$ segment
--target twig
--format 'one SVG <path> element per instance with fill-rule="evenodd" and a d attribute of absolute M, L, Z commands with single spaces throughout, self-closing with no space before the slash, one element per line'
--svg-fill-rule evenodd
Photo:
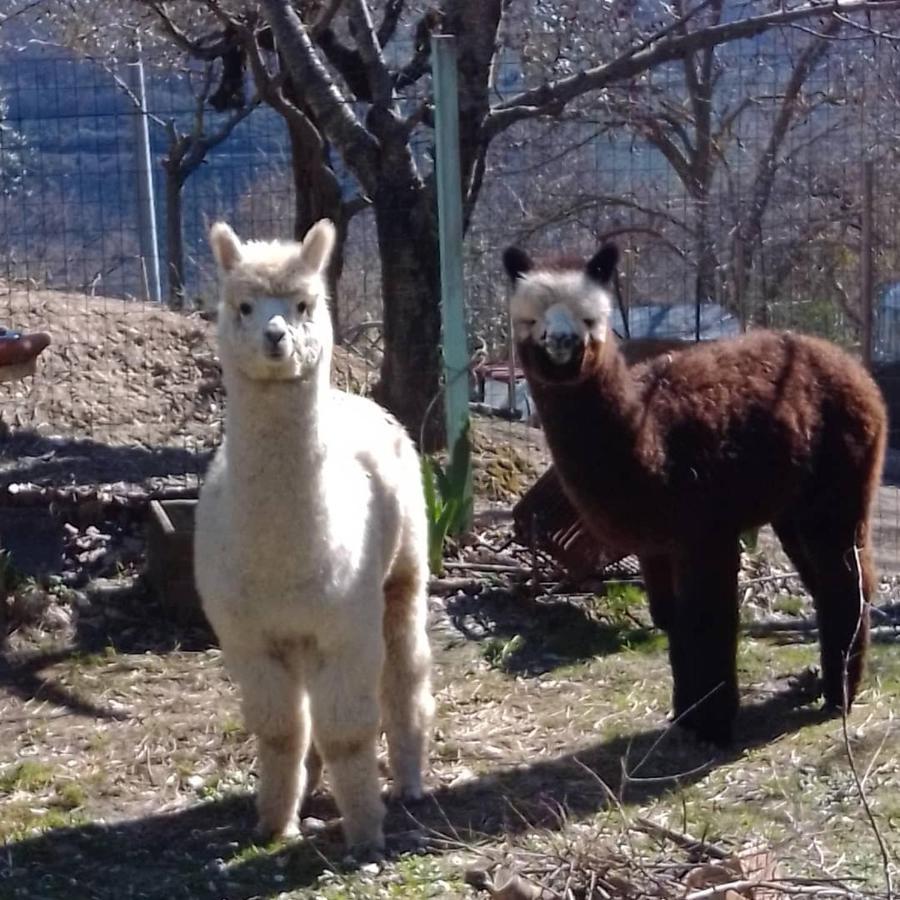
<path fill-rule="evenodd" d="M 797 571 L 788 571 L 788 572 L 750 578 L 739 581 L 739 589 L 750 585 L 782 580 L 792 578 L 799 578 Z"/>
<path fill-rule="evenodd" d="M 813 617 L 796 618 L 792 617 L 784 619 L 765 619 L 747 624 L 743 629 L 748 634 L 756 637 L 781 632 L 816 632 L 818 628 L 817 618 Z"/>
<path fill-rule="evenodd" d="M 493 573 L 500 572 L 517 574 L 527 577 L 529 572 L 522 566 L 510 564 L 498 564 L 480 563 L 461 561 L 445 560 L 444 565 L 448 568 L 453 568 L 476 572 Z"/>
<path fill-rule="evenodd" d="M 849 681 L 849 661 L 862 627 L 863 619 L 867 612 L 863 586 L 863 579 L 858 546 L 854 543 L 853 554 L 857 575 L 859 606 L 856 626 L 843 663 L 843 701 L 841 711 L 842 732 L 844 747 L 848 762 L 863 809 L 873 832 L 880 852 L 887 894 L 885 900 L 893 900 L 894 894 L 890 858 L 883 836 L 872 811 L 865 788 L 857 767 L 848 729 Z"/>
<path fill-rule="evenodd" d="M 645 833 L 665 838 L 680 847 L 691 852 L 705 853 L 709 858 L 726 859 L 732 855 L 716 845 L 684 833 L 675 831 L 659 824 L 645 817 L 637 817 L 636 822 L 636 827 Z"/>
<path fill-rule="evenodd" d="M 683 719 L 722 687 L 721 681 L 681 713 L 673 720 L 668 725 L 656 739 L 636 766 L 629 772 L 626 767 L 626 759 L 622 759 L 623 775 L 623 791 L 625 783 L 632 782 L 649 782 L 661 780 L 657 778 L 635 778 L 633 774 L 637 772 L 651 757 L 657 748 L 663 741 Z M 714 760 L 710 759 L 686 773 L 679 773 L 669 776 L 665 776 L 664 780 L 669 780 L 686 775 L 692 775 L 711 765 Z"/>
<path fill-rule="evenodd" d="M 836 887 L 824 887 L 820 885 L 803 885 L 793 884 L 787 881 L 766 881 L 755 879 L 742 879 L 731 882 L 724 883 L 686 894 L 682 900 L 706 900 L 710 898 L 725 897 L 732 891 L 741 894 L 749 889 L 767 889 L 790 895 L 809 895 L 819 897 L 849 897 L 857 895 L 847 889 Z"/>

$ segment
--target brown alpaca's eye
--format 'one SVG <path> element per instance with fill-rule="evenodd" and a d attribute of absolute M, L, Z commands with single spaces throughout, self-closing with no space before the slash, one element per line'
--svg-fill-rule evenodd
<path fill-rule="evenodd" d="M 536 319 L 523 319 L 519 321 L 524 325 L 528 327 L 533 327 L 536 323 Z"/>
<path fill-rule="evenodd" d="M 297 312 L 302 315 L 307 312 L 308 306 L 306 302 L 301 301 L 297 305 Z"/>
<path fill-rule="evenodd" d="M 247 316 L 251 314 L 252 310 L 252 305 L 247 302 L 242 302 L 239 306 L 239 311 L 242 316 Z"/>

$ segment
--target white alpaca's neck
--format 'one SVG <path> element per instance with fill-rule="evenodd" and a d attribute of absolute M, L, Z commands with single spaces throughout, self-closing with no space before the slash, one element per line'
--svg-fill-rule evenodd
<path fill-rule="evenodd" d="M 309 380 L 261 381 L 250 379 L 239 373 L 226 374 L 227 408 L 225 431 L 228 448 L 228 466 L 231 473 L 231 485 L 240 506 L 242 496 L 253 499 L 256 507 L 260 496 L 270 496 L 274 503 L 281 497 L 292 502 L 319 492 L 320 471 L 325 450 L 323 415 L 329 389 L 329 378 L 317 376 Z"/>

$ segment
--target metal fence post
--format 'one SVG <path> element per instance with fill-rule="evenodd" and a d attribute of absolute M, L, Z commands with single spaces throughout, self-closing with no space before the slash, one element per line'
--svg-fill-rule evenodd
<path fill-rule="evenodd" d="M 136 48 L 135 60 L 131 65 L 132 89 L 139 103 L 134 110 L 135 155 L 138 196 L 138 227 L 143 281 L 149 299 L 158 303 L 162 297 L 157 235 L 157 227 L 145 84 L 144 71 L 139 44 Z"/>
<path fill-rule="evenodd" d="M 462 207 L 458 109 L 457 56 L 456 37 L 451 35 L 433 35 L 432 40 L 432 64 L 434 103 L 437 197 L 438 207 L 442 322 L 442 344 L 445 384 L 445 410 L 448 445 L 452 453 L 459 440 L 469 441 L 469 360 L 465 328 Z M 471 466 L 469 467 L 466 490 L 468 498 L 472 496 Z"/>

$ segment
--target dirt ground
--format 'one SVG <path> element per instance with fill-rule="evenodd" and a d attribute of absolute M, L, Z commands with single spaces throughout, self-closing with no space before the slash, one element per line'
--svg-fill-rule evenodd
<path fill-rule="evenodd" d="M 238 700 L 207 630 L 173 624 L 140 579 L 140 560 L 78 587 L 31 585 L 10 615 L 10 631 L 0 665 L 0 898 L 474 897 L 464 878 L 476 863 L 489 871 L 502 860 L 560 890 L 559 866 L 568 865 L 573 897 L 683 896 L 684 892 L 636 893 L 637 869 L 680 885 L 704 856 L 640 833 L 642 818 L 703 840 L 722 856 L 763 844 L 786 876 L 814 878 L 858 890 L 877 891 L 882 874 L 876 838 L 859 805 L 839 720 L 822 717 L 814 694 L 816 651 L 806 624 L 807 606 L 790 575 L 760 555 L 749 558 L 743 576 L 745 630 L 739 659 L 743 707 L 734 748 L 719 752 L 684 737 L 666 723 L 669 679 L 664 640 L 648 626 L 642 597 L 632 584 L 607 589 L 607 595 L 553 595 L 552 574 L 537 597 L 523 578 L 511 576 L 449 577 L 432 585 L 430 632 L 434 650 L 438 712 L 426 801 L 414 808 L 389 807 L 389 860 L 383 867 L 348 869 L 327 787 L 305 809 L 303 841 L 260 847 L 252 840 L 254 745 L 242 729 Z M 892 719 L 900 686 L 894 602 L 885 600 L 867 684 L 849 723 L 848 739 L 880 832 L 893 854 L 900 838 L 900 751 Z M 592 876 L 607 886 L 616 855 L 631 861 L 620 893 L 586 893 Z M 517 559 L 482 546 L 462 553 L 466 561 Z M 481 535 L 495 549 L 502 531 Z"/>
<path fill-rule="evenodd" d="M 816 644 L 808 600 L 768 533 L 741 572 L 742 634 L 739 663 L 743 707 L 733 748 L 721 752 L 689 740 L 667 723 L 670 684 L 665 639 L 649 627 L 641 587 L 627 575 L 612 584 L 564 584 L 550 562 L 510 543 L 505 507 L 547 462 L 538 431 L 481 420 L 476 431 L 476 457 L 483 508 L 475 538 L 449 555 L 446 576 L 431 583 L 430 618 L 438 709 L 427 800 L 411 809 L 389 806 L 387 863 L 355 868 L 346 863 L 327 786 L 304 810 L 304 840 L 264 847 L 253 842 L 254 743 L 242 730 L 238 699 L 209 632 L 200 624 L 179 624 L 163 609 L 144 579 L 144 512 L 140 503 L 64 505 L 56 564 L 37 577 L 22 578 L 0 562 L 10 595 L 0 609 L 0 900 L 11 898 L 401 898 L 489 896 L 503 867 L 545 890 L 504 896 L 553 898 L 674 897 L 709 889 L 743 849 L 764 847 L 766 876 L 781 887 L 731 897 L 885 896 L 883 852 L 893 870 L 900 841 L 900 748 L 893 720 L 900 689 L 896 550 L 900 509 L 895 488 L 882 489 L 878 530 L 884 568 L 869 675 L 848 725 L 822 715 L 815 692 Z M 11 326 L 49 329 L 55 340 L 34 383 L 4 385 L 0 480 L 10 502 L 34 485 L 106 485 L 110 496 L 192 483 L 219 436 L 222 397 L 207 322 L 200 318 L 98 299 L 20 292 L 5 297 Z M 26 518 L 5 520 L 6 536 L 47 522 L 30 507 L 10 507 Z M 358 389 L 366 369 L 342 354 L 336 372 Z"/>

